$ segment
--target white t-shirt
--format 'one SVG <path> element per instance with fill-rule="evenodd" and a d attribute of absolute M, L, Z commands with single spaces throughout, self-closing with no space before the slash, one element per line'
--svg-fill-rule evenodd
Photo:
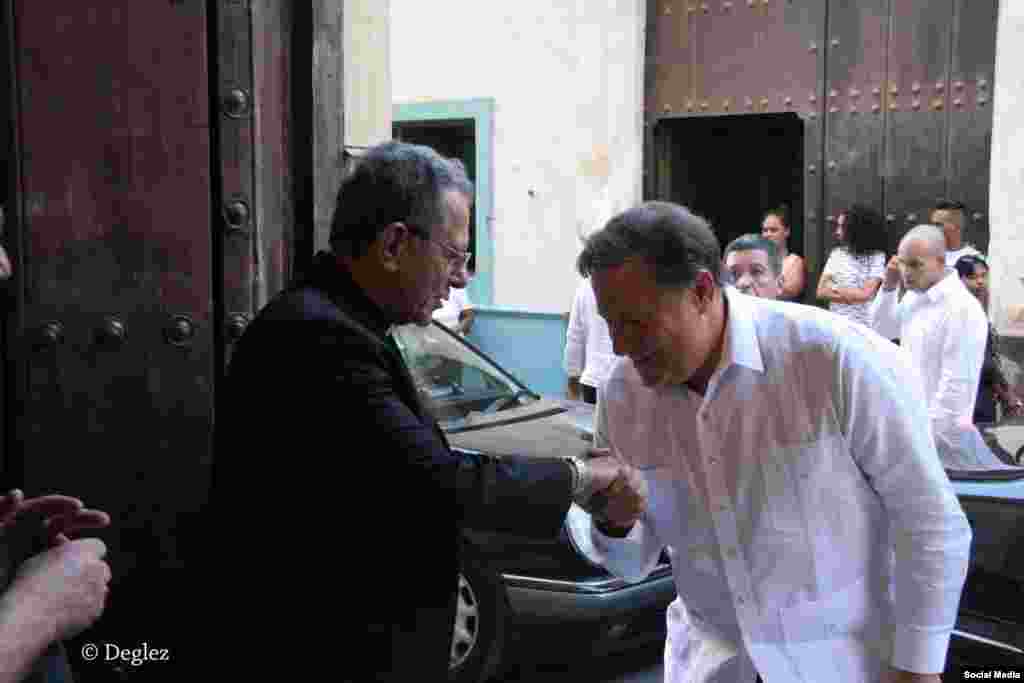
<path fill-rule="evenodd" d="M 946 250 L 946 266 L 951 268 L 955 267 L 955 263 L 962 257 L 967 255 L 978 256 L 984 256 L 976 248 L 971 245 L 963 245 L 960 249 L 953 251 Z"/>
<path fill-rule="evenodd" d="M 831 275 L 836 285 L 841 288 L 863 288 L 869 279 L 876 278 L 884 280 L 886 261 L 885 254 L 880 251 L 864 255 L 853 255 L 845 247 L 836 247 L 832 251 L 825 265 L 823 272 Z M 849 304 L 830 302 L 829 310 L 867 326 L 871 326 L 869 303 Z"/>
<path fill-rule="evenodd" d="M 444 301 L 442 307 L 436 310 L 433 314 L 433 318 L 450 329 L 457 331 L 460 317 L 463 310 L 472 308 L 472 304 L 465 289 L 461 289 L 451 288 L 448 299 Z"/>
<path fill-rule="evenodd" d="M 598 389 L 605 381 L 616 359 L 607 323 L 598 312 L 596 300 L 591 281 L 587 279 L 582 281 L 578 287 L 570 314 L 566 335 L 566 344 L 563 357 L 563 366 L 569 377 L 578 377 L 581 384 Z"/>

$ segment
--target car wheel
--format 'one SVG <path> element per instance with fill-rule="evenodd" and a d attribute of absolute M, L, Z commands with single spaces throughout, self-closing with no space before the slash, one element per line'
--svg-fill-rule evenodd
<path fill-rule="evenodd" d="M 458 590 L 456 616 L 451 647 L 449 680 L 458 683 L 483 683 L 497 672 L 501 662 L 505 633 L 505 622 L 508 612 L 505 590 L 497 576 L 471 558 L 466 558 L 458 580 Z"/>

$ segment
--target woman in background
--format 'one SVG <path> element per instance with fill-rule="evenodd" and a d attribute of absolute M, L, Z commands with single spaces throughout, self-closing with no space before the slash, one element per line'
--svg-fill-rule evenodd
<path fill-rule="evenodd" d="M 884 278 L 886 263 L 886 235 L 884 221 L 879 213 L 866 206 L 854 205 L 839 215 L 833 236 L 838 244 L 832 251 L 824 267 L 817 289 L 817 299 L 828 301 L 830 310 L 871 328 L 869 303 L 875 295 Z"/>
<path fill-rule="evenodd" d="M 781 206 L 767 212 L 762 223 L 762 236 L 775 243 L 782 258 L 783 289 L 779 298 L 783 300 L 798 300 L 803 293 L 806 281 L 806 265 L 804 260 L 801 256 L 789 252 L 787 242 L 790 235 L 787 210 Z"/>
<path fill-rule="evenodd" d="M 973 419 L 976 424 L 989 424 L 997 422 L 996 405 L 1000 406 L 1003 418 L 1024 416 L 1024 403 L 1011 388 L 1002 369 L 1002 358 L 998 350 L 999 340 L 990 321 L 988 336 Z M 958 258 L 955 267 L 962 281 L 969 291 L 978 299 L 987 315 L 989 299 L 988 294 L 988 279 L 989 269 L 986 261 L 979 255 L 968 255 Z"/>

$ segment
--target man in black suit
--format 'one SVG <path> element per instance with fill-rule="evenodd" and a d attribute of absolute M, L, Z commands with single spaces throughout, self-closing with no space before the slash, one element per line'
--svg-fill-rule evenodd
<path fill-rule="evenodd" d="M 541 460 L 507 456 L 498 460 L 454 453 L 424 406 L 389 331 L 393 325 L 427 324 L 451 288 L 466 285 L 472 187 L 459 163 L 443 159 L 429 148 L 393 142 L 371 148 L 341 186 L 332 225 L 331 251 L 317 254 L 309 278 L 279 295 L 262 310 L 236 345 L 225 388 L 212 499 L 217 511 L 216 563 L 221 570 L 212 599 L 223 633 L 243 638 L 244 655 L 231 658 L 234 675 L 247 668 L 263 674 L 284 661 L 288 680 L 433 681 L 446 679 L 453 624 L 462 526 L 537 536 L 556 536 L 572 499 L 584 505 L 620 477 L 619 465 L 610 458 Z M 253 527 L 252 508 L 265 505 L 273 512 L 286 507 L 290 517 L 267 515 L 272 534 Z"/>

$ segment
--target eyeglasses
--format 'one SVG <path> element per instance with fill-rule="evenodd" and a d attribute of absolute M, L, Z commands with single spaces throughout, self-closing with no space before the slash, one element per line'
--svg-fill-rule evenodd
<path fill-rule="evenodd" d="M 431 242 L 441 247 L 445 254 L 449 265 L 452 269 L 457 271 L 466 268 L 472 256 L 472 251 L 463 251 L 435 239 L 431 237 L 429 233 L 418 227 L 406 224 L 406 226 L 409 231 L 416 236 L 425 241 Z"/>

